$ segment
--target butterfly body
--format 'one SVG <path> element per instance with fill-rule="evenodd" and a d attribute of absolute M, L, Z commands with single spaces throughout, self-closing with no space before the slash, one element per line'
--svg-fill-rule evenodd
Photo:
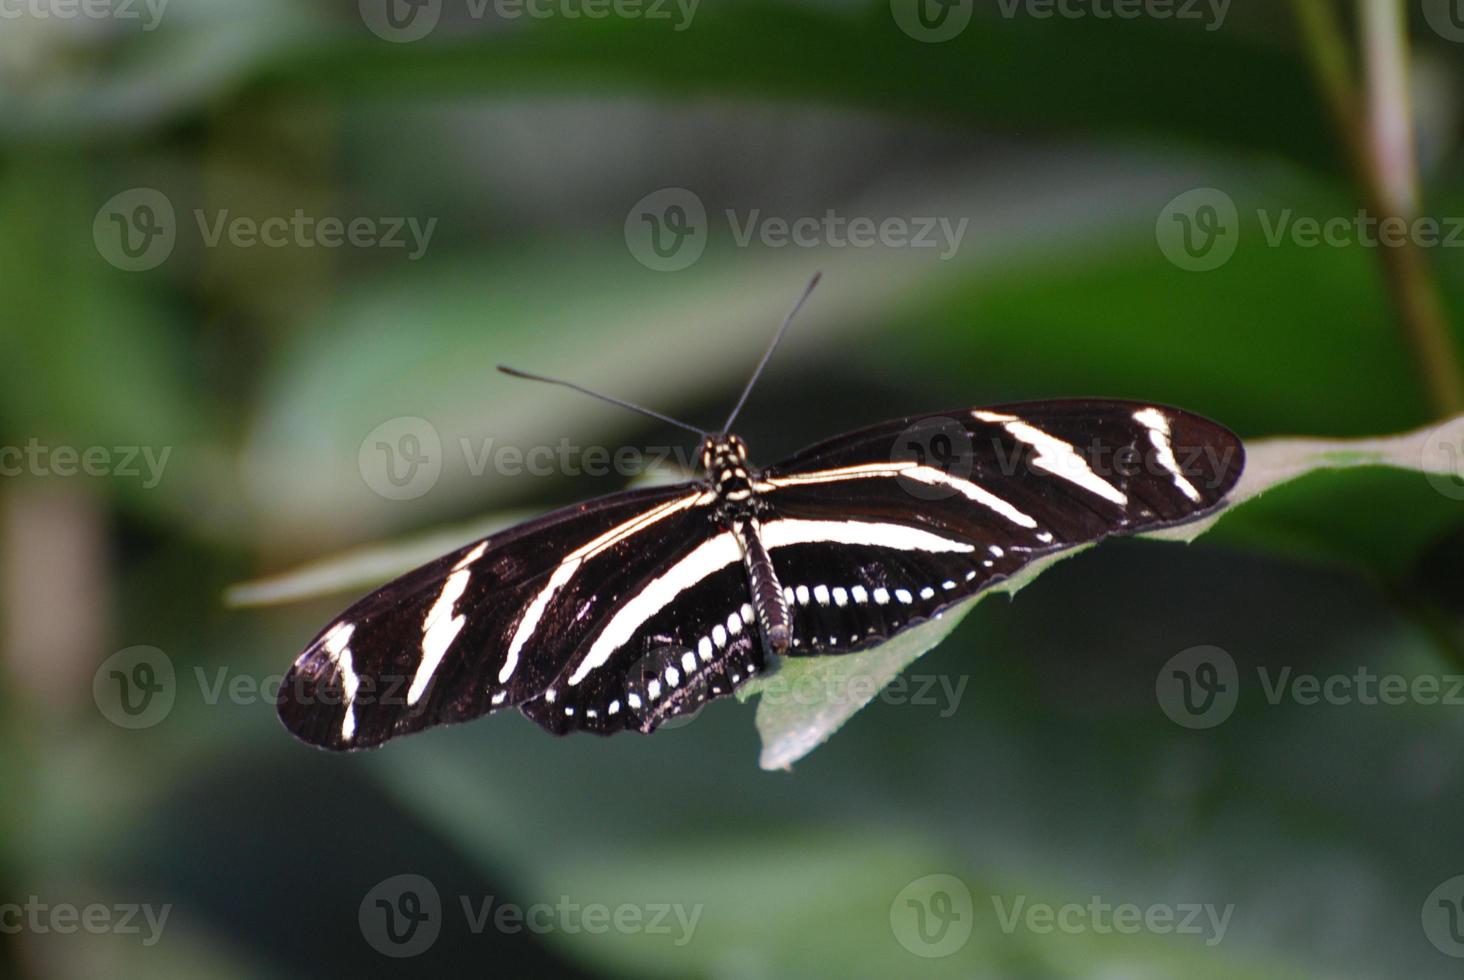
<path fill-rule="evenodd" d="M 761 538 L 759 518 L 768 509 L 755 490 L 758 474 L 749 469 L 747 446 L 736 434 L 709 436 L 704 442 L 701 455 L 703 468 L 708 475 L 708 488 L 716 494 L 715 519 L 721 530 L 734 535 L 742 552 L 754 616 L 767 649 L 778 654 L 785 653 L 791 642 L 791 624 L 787 601 L 770 555 Z"/>
<path fill-rule="evenodd" d="M 901 419 L 836 437 L 762 470 L 750 465 L 746 445 L 734 435 L 709 436 L 703 443 L 701 480 L 627 491 L 552 513 L 464 547 L 369 594 L 321 631 L 296 662 L 280 691 L 279 712 L 288 729 L 306 741 L 328 749 L 368 748 L 398 735 L 514 707 L 552 733 L 650 731 L 770 669 L 776 656 L 839 655 L 869 648 L 946 610 L 1045 555 L 1106 538 L 1196 520 L 1217 507 L 1244 464 L 1240 440 L 1220 425 L 1176 409 L 1131 401 L 1074 400 L 967 409 Z"/>

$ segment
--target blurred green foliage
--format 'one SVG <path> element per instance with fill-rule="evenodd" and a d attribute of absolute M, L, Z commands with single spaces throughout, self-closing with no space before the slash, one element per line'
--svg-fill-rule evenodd
<path fill-rule="evenodd" d="M 0 672 L 0 901 L 171 903 L 174 912 L 155 946 L 125 934 L 0 933 L 0 970 L 16 976 L 358 976 L 389 970 L 668 977 L 1453 976 L 1456 963 L 1425 934 L 1430 892 L 1464 868 L 1452 818 L 1464 803 L 1464 719 L 1458 706 L 1268 703 L 1256 672 L 1439 675 L 1458 670 L 1459 597 L 1419 587 L 1458 571 L 1459 502 L 1416 474 L 1319 474 L 1247 506 L 1194 546 L 1108 545 L 1055 568 L 1011 602 L 986 601 L 911 673 L 968 682 L 956 708 L 877 702 L 789 775 L 758 772 L 750 707 L 723 703 L 656 739 L 550 739 L 515 717 L 419 736 L 365 757 L 322 757 L 288 740 L 265 697 L 207 694 L 215 680 L 274 678 L 346 597 L 263 611 L 224 608 L 225 587 L 349 547 L 586 498 L 624 479 L 473 473 L 460 445 L 681 445 L 632 416 L 491 373 L 500 361 L 570 377 L 699 422 L 720 418 L 785 306 L 816 267 L 825 281 L 742 419 L 756 459 L 768 461 L 843 428 L 942 406 L 1085 394 L 1164 400 L 1216 417 L 1245 435 L 1366 436 L 1425 425 L 1431 411 L 1371 249 L 1267 245 L 1256 211 L 1349 216 L 1360 201 L 1285 4 L 1236 6 L 1218 31 L 1180 21 L 1006 17 L 987 3 L 953 41 L 926 45 L 899 31 L 888 4 L 840 0 L 703 4 L 686 30 L 647 20 L 473 18 L 449 0 L 431 37 L 395 45 L 371 33 L 355 3 L 173 0 L 157 26 L 26 16 L 0 21 L 1 446 L 171 447 L 165 478 L 3 476 L 6 669 Z M 969 217 L 954 259 L 921 250 L 739 247 L 722 214 L 819 215 Z M 1411 9 L 1424 213 L 1461 214 L 1459 46 L 1433 29 Z M 439 219 L 423 259 L 391 249 L 209 246 L 194 214 Z M 1003 931 L 999 911 L 1013 902 L 1086 903 L 1095 894 L 1112 903 L 1235 905 L 1223 942 L 1189 934 Z M 471 932 L 457 902 L 700 904 L 691 942 L 652 932 Z M 1208 731 L 1176 726 L 1156 705 L 1155 677 L 1171 656 L 1200 643 L 1224 648 L 1238 664 L 1242 695 L 1233 717 Z M 1236 255 L 1211 273 L 1179 270 L 1155 245 L 1155 221 L 1171 198 L 1196 186 L 1225 190 L 1242 215 Z M 357 915 L 376 883 L 409 871 L 436 883 L 447 919 L 433 949 L 400 965 L 371 948 Z M 636 202 L 665 186 L 691 189 L 712 215 L 706 254 L 683 272 L 657 273 L 638 262 L 622 230 Z M 364 481 L 357 454 L 374 426 L 406 414 L 430 420 L 445 445 L 442 478 L 417 500 L 384 500 Z M 93 702 L 92 675 L 110 654 L 139 643 L 165 650 L 179 678 L 172 713 L 151 728 L 120 729 Z M 161 190 L 177 213 L 177 246 L 157 268 L 129 273 L 110 264 L 93 228 L 107 200 L 136 187 Z M 915 956 L 891 922 L 906 887 L 930 874 L 955 875 L 973 895 L 972 939 L 949 957 Z M 1464 270 L 1454 249 L 1429 254 L 1448 311 L 1464 309 Z"/>

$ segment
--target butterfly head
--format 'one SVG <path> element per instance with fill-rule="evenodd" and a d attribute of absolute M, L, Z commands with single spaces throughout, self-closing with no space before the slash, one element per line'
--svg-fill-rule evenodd
<path fill-rule="evenodd" d="M 747 447 L 741 438 L 733 434 L 707 436 L 703 443 L 701 453 L 702 465 L 720 495 L 734 499 L 741 499 L 750 493 L 750 474 L 747 463 Z"/>

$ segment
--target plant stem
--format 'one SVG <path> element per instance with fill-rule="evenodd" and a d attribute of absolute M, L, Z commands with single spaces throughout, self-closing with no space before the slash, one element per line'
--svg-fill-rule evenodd
<path fill-rule="evenodd" d="M 1417 216 L 1418 191 L 1407 77 L 1406 17 L 1401 0 L 1359 0 L 1359 22 L 1365 50 L 1368 86 L 1366 103 L 1360 95 L 1349 61 L 1347 44 L 1330 0 L 1293 0 L 1293 7 L 1317 82 L 1343 143 L 1368 212 L 1382 223 L 1412 222 Z M 1401 329 L 1435 413 L 1446 417 L 1464 411 L 1464 376 L 1457 346 L 1449 325 L 1432 268 L 1413 235 L 1407 233 L 1399 245 L 1376 244 L 1384 280 Z"/>
<path fill-rule="evenodd" d="M 1399 0 L 1361 0 L 1359 8 L 1359 29 L 1365 46 L 1364 57 L 1367 91 L 1367 122 L 1378 193 L 1394 213 L 1412 216 L 1418 211 L 1417 167 L 1415 158 L 1412 107 L 1408 78 L 1407 23 Z"/>

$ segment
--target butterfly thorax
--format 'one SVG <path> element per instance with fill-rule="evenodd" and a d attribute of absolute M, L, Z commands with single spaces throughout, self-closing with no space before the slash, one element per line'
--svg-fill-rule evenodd
<path fill-rule="evenodd" d="M 748 508 L 753 496 L 752 473 L 748 465 L 746 444 L 736 435 L 729 434 L 724 436 L 710 436 L 702 443 L 701 460 L 709 481 L 720 500 L 734 511 Z"/>

